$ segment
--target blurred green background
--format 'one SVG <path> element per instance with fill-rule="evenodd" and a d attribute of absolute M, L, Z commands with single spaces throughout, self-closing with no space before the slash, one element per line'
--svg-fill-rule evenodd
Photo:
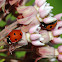
<path fill-rule="evenodd" d="M 61 13 L 62 13 L 62 0 L 47 0 L 48 3 L 50 3 L 50 5 L 54 7 L 53 10 L 53 12 L 51 12 L 55 15 Z"/>
<path fill-rule="evenodd" d="M 51 3 L 49 4 L 55 8 L 52 10 L 52 12 L 54 15 L 61 13 L 62 13 L 62 0 L 47 0 L 48 3 Z M 7 23 L 8 19 L 11 19 L 11 22 L 17 19 L 10 13 L 6 18 L 6 21 L 2 20 L 1 22 L 0 20 L 0 28 L 4 27 Z M 15 52 L 16 57 L 19 58 L 25 55 L 26 52 L 24 51 L 20 52 Z M 29 0 L 26 4 L 26 6 L 29 6 L 33 4 L 35 0 Z M 4 57 L 8 56 L 4 53 L 0 53 L 0 56 L 6 56 Z M 62 45 L 62 44 L 58 44 L 53 46 L 56 48 L 60 45 Z M 0 62 L 4 62 L 5 60 L 6 59 L 1 59 Z M 5 47 L 1 46 L 0 49 L 3 49 Z M 0 30 L 1 32 L 1 28 Z M 61 36 L 62 36 L 62 35 L 61 34 Z M 57 61 L 56 60 L 56 62 L 57 62 Z"/>

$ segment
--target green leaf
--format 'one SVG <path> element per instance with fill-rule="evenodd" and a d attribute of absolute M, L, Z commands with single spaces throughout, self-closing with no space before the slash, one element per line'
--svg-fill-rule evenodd
<path fill-rule="evenodd" d="M 7 55 L 3 53 L 0 53 L 0 56 L 5 56 L 6 58 Z"/>
<path fill-rule="evenodd" d="M 61 19 L 62 21 L 62 17 L 61 15 Z"/>
<path fill-rule="evenodd" d="M 1 28 L 0 30 L 1 32 Z"/>
<path fill-rule="evenodd" d="M 8 16 L 7 14 L 6 21 L 11 18 L 12 14 L 10 13 Z"/>
<path fill-rule="evenodd" d="M 55 48 L 57 48 L 61 45 L 62 45 L 62 44 L 55 44 L 54 47 Z"/>
<path fill-rule="evenodd" d="M 60 36 L 62 39 L 62 34 Z"/>
<path fill-rule="evenodd" d="M 4 47 L 5 46 L 0 46 L 0 49 L 3 49 Z"/>
<path fill-rule="evenodd" d="M 15 14 L 18 14 L 17 10 L 16 12 L 15 10 Z"/>
<path fill-rule="evenodd" d="M 58 62 L 58 60 L 53 61 L 56 62 Z"/>
<path fill-rule="evenodd" d="M 6 25 L 6 21 L 5 23 L 2 19 L 0 22 L 0 27 L 4 27 Z"/>
<path fill-rule="evenodd" d="M 16 16 L 15 18 L 11 13 L 6 17 L 6 21 L 8 21 L 9 18 L 12 22 L 13 21 L 16 20 Z"/>
<path fill-rule="evenodd" d="M 24 5 L 28 6 L 31 6 L 35 1 L 36 0 L 30 0 L 29 2 Z"/>
<path fill-rule="evenodd" d="M 16 19 L 16 17 L 12 16 L 11 17 L 11 21 L 17 20 Z"/>
<path fill-rule="evenodd" d="M 25 56 L 26 52 L 24 51 L 19 51 L 15 53 L 17 58 L 19 58 Z"/>
<path fill-rule="evenodd" d="M 6 59 L 1 59 L 0 62 L 4 62 L 5 60 Z"/>

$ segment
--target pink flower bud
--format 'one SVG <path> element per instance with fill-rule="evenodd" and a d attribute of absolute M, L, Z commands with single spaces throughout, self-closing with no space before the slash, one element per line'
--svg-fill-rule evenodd
<path fill-rule="evenodd" d="M 44 17 L 43 22 L 47 24 L 49 23 L 53 23 L 52 22 L 56 21 L 56 18 L 50 17 L 46 18 L 45 19 Z"/>
<path fill-rule="evenodd" d="M 45 3 L 39 8 L 39 12 L 43 11 L 41 10 L 49 9 L 53 9 L 53 7 L 48 5 L 49 4 Z"/>
<path fill-rule="evenodd" d="M 40 12 L 40 17 L 43 18 L 48 15 L 51 11 L 51 9 L 45 9 Z"/>
<path fill-rule="evenodd" d="M 58 58 L 61 62 L 62 60 L 62 55 L 60 54 L 59 53 Z"/>
<path fill-rule="evenodd" d="M 47 1 L 45 0 L 35 0 L 35 4 L 40 7 L 41 6 Z"/>
<path fill-rule="evenodd" d="M 41 30 L 39 33 L 43 36 L 41 37 L 45 39 L 41 41 L 44 43 L 46 43 L 50 41 L 50 37 L 48 32 L 45 30 Z"/>
<path fill-rule="evenodd" d="M 21 28 L 21 29 L 23 32 L 28 32 L 29 31 L 29 33 L 34 33 L 36 31 L 38 26 L 39 26 L 40 23 L 39 22 L 35 16 L 34 21 L 31 22 L 30 24 L 27 25 L 23 25 Z M 33 27 L 33 30 L 29 29 Z M 37 26 L 35 29 L 34 26 Z M 38 26 L 37 25 L 38 25 Z"/>
<path fill-rule="evenodd" d="M 41 34 L 32 34 L 30 37 L 31 40 L 35 40 L 40 38 L 41 36 Z"/>
<path fill-rule="evenodd" d="M 39 0 L 35 0 L 35 4 L 37 4 Z"/>
<path fill-rule="evenodd" d="M 62 45 L 58 47 L 59 54 L 60 53 L 62 53 Z"/>
<path fill-rule="evenodd" d="M 55 28 L 56 30 L 60 27 L 62 26 L 62 21 L 58 21 L 56 27 Z"/>
<path fill-rule="evenodd" d="M 33 33 L 36 32 L 38 27 L 40 26 L 38 25 L 35 26 L 29 29 L 29 33 Z"/>
<path fill-rule="evenodd" d="M 43 18 L 49 14 L 53 8 L 52 6 L 48 6 L 50 5 L 46 3 L 42 5 L 39 9 L 39 13 L 41 17 L 42 18 Z"/>
<path fill-rule="evenodd" d="M 52 32 L 54 36 L 56 36 L 62 34 L 62 28 L 58 30 L 53 30 Z"/>
<path fill-rule="evenodd" d="M 23 13 L 24 18 L 27 17 L 34 15 L 37 15 L 37 13 L 36 9 L 32 6 L 20 6 L 15 9 L 19 12 L 17 13 Z"/>
<path fill-rule="evenodd" d="M 53 40 L 54 43 L 57 44 L 62 43 L 62 38 L 58 38 L 54 37 Z"/>
<path fill-rule="evenodd" d="M 55 16 L 54 16 L 57 20 L 61 20 L 62 14 L 61 12 L 60 14 L 58 14 Z"/>
<path fill-rule="evenodd" d="M 34 41 L 32 41 L 32 44 L 36 46 L 42 46 L 46 44 L 42 43 L 38 40 Z"/>
<path fill-rule="evenodd" d="M 53 47 L 46 46 L 46 47 L 39 47 L 37 51 L 39 52 L 37 54 L 40 55 L 41 57 L 43 57 L 43 58 L 53 58 L 54 56 L 56 54 L 54 53 L 55 49 Z M 39 53 L 39 54 L 38 54 Z"/>

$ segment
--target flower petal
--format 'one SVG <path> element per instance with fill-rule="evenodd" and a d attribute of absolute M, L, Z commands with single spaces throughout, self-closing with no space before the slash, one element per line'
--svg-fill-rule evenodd
<path fill-rule="evenodd" d="M 57 20 L 61 20 L 62 14 L 61 12 L 60 14 L 58 14 L 55 16 L 54 16 Z"/>
<path fill-rule="evenodd" d="M 53 39 L 53 43 L 57 44 L 61 44 L 62 42 L 62 38 L 59 37 L 59 38 L 54 37 Z"/>
<path fill-rule="evenodd" d="M 30 28 L 36 25 L 39 25 L 40 24 L 38 20 L 36 18 L 35 16 L 35 18 L 30 24 L 25 26 L 25 25 L 21 27 L 21 30 L 24 32 L 28 32 Z"/>
<path fill-rule="evenodd" d="M 41 56 L 45 58 L 53 58 L 54 56 L 54 48 L 52 47 L 46 46 L 48 47 L 42 47 L 38 48 L 38 52 L 40 55 Z"/>
<path fill-rule="evenodd" d="M 58 58 L 61 62 L 62 60 L 62 55 L 60 54 L 59 53 Z"/>
<path fill-rule="evenodd" d="M 41 36 L 41 34 L 32 34 L 30 37 L 31 40 L 35 40 L 40 38 Z"/>
<path fill-rule="evenodd" d="M 33 33 L 36 32 L 36 31 L 39 26 L 40 25 L 37 25 L 29 29 L 29 33 Z"/>
<path fill-rule="evenodd" d="M 18 12 L 19 13 L 23 13 L 24 18 L 25 17 L 28 17 L 32 15 L 36 15 L 37 13 L 36 9 L 32 6 L 20 6 L 16 8 Z"/>
<path fill-rule="evenodd" d="M 40 42 L 46 43 L 50 41 L 49 33 L 45 30 L 41 30 L 39 33 L 43 36 L 41 37 L 45 39 Z"/>
<path fill-rule="evenodd" d="M 55 30 L 52 31 L 52 32 L 54 36 L 56 36 L 62 34 L 62 27 L 61 29 L 57 30 L 59 29 Z"/>
<path fill-rule="evenodd" d="M 38 40 L 34 41 L 32 41 L 32 44 L 36 46 L 41 46 L 46 44 L 42 43 Z"/>
<path fill-rule="evenodd" d="M 34 19 L 36 17 L 32 16 L 27 17 L 22 19 L 17 19 L 18 23 L 21 24 L 27 25 L 27 24 L 31 23 Z"/>
<path fill-rule="evenodd" d="M 61 53 L 62 53 L 62 45 L 58 47 L 58 51 Z"/>
<path fill-rule="evenodd" d="M 51 17 L 47 17 L 49 18 L 45 18 L 44 17 L 43 22 L 47 24 L 50 23 L 51 23 L 57 20 L 58 19 Z"/>
<path fill-rule="evenodd" d="M 41 6 L 47 1 L 45 0 L 35 0 L 35 4 L 40 7 Z"/>

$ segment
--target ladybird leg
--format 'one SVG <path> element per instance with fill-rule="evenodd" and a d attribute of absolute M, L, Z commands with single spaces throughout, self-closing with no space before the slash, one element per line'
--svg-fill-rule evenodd
<path fill-rule="evenodd" d="M 36 58 L 35 62 L 36 62 L 42 58 L 43 57 L 40 57 Z"/>
<path fill-rule="evenodd" d="M 11 45 L 9 47 L 9 51 L 12 55 L 12 53 L 15 49 L 15 46 Z"/>

